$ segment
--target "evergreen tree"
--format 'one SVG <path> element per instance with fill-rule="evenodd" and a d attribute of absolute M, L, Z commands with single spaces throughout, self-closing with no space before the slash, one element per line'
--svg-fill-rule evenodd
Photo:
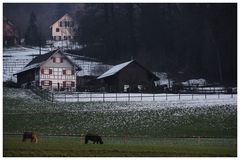
<path fill-rule="evenodd" d="M 39 32 L 38 26 L 37 23 L 37 19 L 33 11 L 30 15 L 29 25 L 28 25 L 25 35 L 25 44 L 28 45 L 35 46 L 39 46 L 41 43 L 41 38 Z"/>

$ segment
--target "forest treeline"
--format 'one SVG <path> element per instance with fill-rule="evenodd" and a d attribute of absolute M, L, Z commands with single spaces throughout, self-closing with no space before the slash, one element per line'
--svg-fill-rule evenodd
<path fill-rule="evenodd" d="M 78 35 L 78 40 L 81 44 L 85 44 L 85 48 L 81 52 L 100 59 L 105 62 L 114 64 L 132 59 L 136 59 L 144 65 L 154 71 L 161 71 L 166 72 L 177 78 L 202 78 L 229 85 L 236 85 L 237 65 L 237 4 L 173 4 L 175 3 L 167 4 L 139 4 L 129 3 L 127 4 L 87 4 L 76 13 L 76 18 L 79 26 Z"/>
<path fill-rule="evenodd" d="M 37 26 L 40 30 L 41 40 L 50 38 L 50 31 L 49 26 L 60 17 L 67 12 L 73 16 L 78 26 L 78 28 L 75 40 L 85 47 L 77 53 L 98 59 L 106 63 L 112 64 L 116 64 L 133 59 L 137 60 L 152 71 L 167 72 L 170 77 L 182 80 L 193 78 L 204 78 L 210 81 L 218 82 L 225 85 L 236 86 L 237 82 L 237 4 L 231 3 L 167 3 L 99 3 L 79 4 L 63 3 L 61 4 L 4 4 L 4 14 L 15 20 L 15 22 L 21 29 L 22 35 L 26 35 L 26 31 L 32 31 L 33 21 L 29 20 L 29 16 L 33 17 L 32 12 L 36 13 Z"/>

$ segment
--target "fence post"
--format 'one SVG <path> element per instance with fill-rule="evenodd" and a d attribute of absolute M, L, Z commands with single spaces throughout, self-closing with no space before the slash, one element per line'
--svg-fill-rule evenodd
<path fill-rule="evenodd" d="M 116 93 L 116 102 L 117 100 L 117 91 Z"/>
<path fill-rule="evenodd" d="M 127 144 L 127 136 L 125 134 L 124 139 L 124 144 Z"/>
<path fill-rule="evenodd" d="M 193 99 L 193 93 L 192 95 L 192 101 Z"/>
<path fill-rule="evenodd" d="M 153 101 L 155 101 L 155 94 L 153 92 Z"/>
<path fill-rule="evenodd" d="M 103 102 L 105 102 L 105 95 L 103 91 Z"/>
<path fill-rule="evenodd" d="M 66 91 L 65 93 L 65 103 L 66 101 Z"/>
<path fill-rule="evenodd" d="M 128 94 L 128 101 L 130 101 L 130 91 Z"/>
<path fill-rule="evenodd" d="M 179 94 L 179 101 L 180 99 L 180 92 Z"/>
<path fill-rule="evenodd" d="M 78 96 L 78 103 L 80 101 L 79 97 L 79 93 L 77 94 Z"/>
<path fill-rule="evenodd" d="M 52 91 L 52 103 L 54 99 L 54 93 Z"/>
<path fill-rule="evenodd" d="M 220 98 L 220 94 L 218 92 L 218 100 Z"/>
<path fill-rule="evenodd" d="M 205 100 L 207 97 L 205 92 L 205 94 Z"/>
<path fill-rule="evenodd" d="M 142 91 L 141 93 L 141 102 L 142 100 Z"/>
<path fill-rule="evenodd" d="M 90 91 L 90 103 L 92 100 L 92 93 Z"/>
<path fill-rule="evenodd" d="M 233 98 L 233 93 L 231 93 L 231 98 Z"/>
<path fill-rule="evenodd" d="M 166 100 L 168 100 L 167 96 L 167 92 L 166 95 Z"/>

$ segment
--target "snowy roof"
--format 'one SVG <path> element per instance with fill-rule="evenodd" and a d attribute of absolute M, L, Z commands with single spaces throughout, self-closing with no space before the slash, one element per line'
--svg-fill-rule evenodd
<path fill-rule="evenodd" d="M 129 64 L 133 62 L 133 60 L 130 61 L 116 65 L 117 66 L 114 66 L 110 69 L 98 77 L 97 79 L 101 79 L 106 77 L 111 76 L 117 73 Z"/>
<path fill-rule="evenodd" d="M 37 64 L 34 64 L 24 67 L 22 71 L 21 69 L 20 71 L 15 73 L 14 75 L 18 74 L 19 73 L 24 72 L 28 70 L 30 70 L 36 68 L 40 66 L 40 63 L 35 63 Z"/>

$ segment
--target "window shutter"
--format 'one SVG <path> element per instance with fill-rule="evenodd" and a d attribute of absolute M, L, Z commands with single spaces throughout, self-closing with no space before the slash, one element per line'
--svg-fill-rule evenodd
<path fill-rule="evenodd" d="M 75 83 L 73 82 L 71 82 L 71 87 L 74 87 L 75 85 Z"/>
<path fill-rule="evenodd" d="M 61 63 L 63 63 L 63 57 L 61 57 L 60 60 Z"/>
<path fill-rule="evenodd" d="M 75 70 L 73 69 L 72 71 L 72 75 L 74 75 L 75 74 Z"/>
<path fill-rule="evenodd" d="M 52 69 L 49 69 L 49 74 L 52 74 Z"/>
<path fill-rule="evenodd" d="M 44 69 L 41 69 L 41 74 L 44 74 Z"/>
<path fill-rule="evenodd" d="M 63 75 L 66 75 L 66 70 L 63 70 Z"/>
<path fill-rule="evenodd" d="M 43 86 L 44 85 L 44 81 L 41 81 L 41 85 Z"/>
<path fill-rule="evenodd" d="M 51 86 L 52 85 L 52 81 L 49 81 L 49 85 Z"/>
<path fill-rule="evenodd" d="M 66 81 L 63 81 L 63 88 L 67 87 L 66 86 Z"/>
<path fill-rule="evenodd" d="M 53 63 L 57 62 L 56 61 L 55 57 L 53 57 Z"/>

